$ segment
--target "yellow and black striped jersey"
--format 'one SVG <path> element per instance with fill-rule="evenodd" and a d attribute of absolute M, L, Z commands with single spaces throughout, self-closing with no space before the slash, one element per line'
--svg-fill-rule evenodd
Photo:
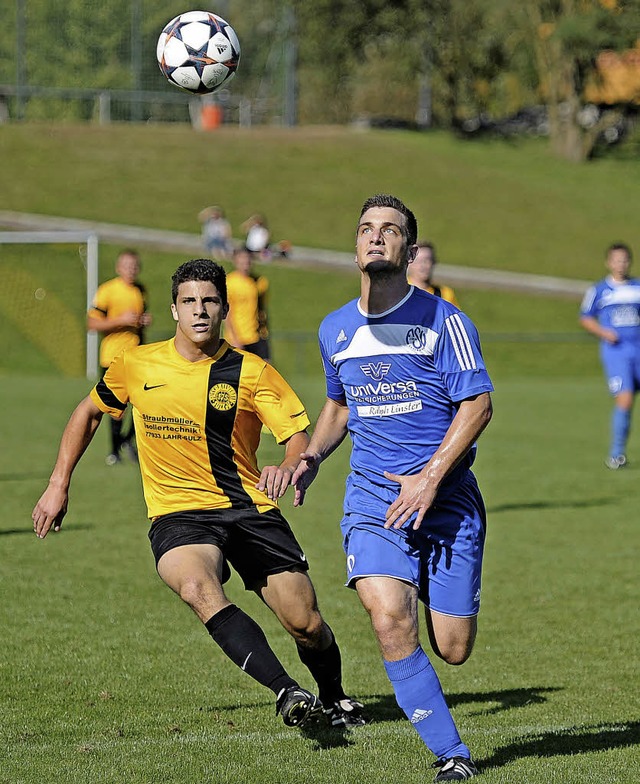
<path fill-rule="evenodd" d="M 281 444 L 310 425 L 307 412 L 293 390 L 273 367 L 255 355 L 231 348 L 224 340 L 214 357 L 190 363 L 175 349 L 175 339 L 125 350 L 117 357 L 89 395 L 97 407 L 115 418 L 121 418 L 128 402 L 132 405 L 144 493 L 150 518 L 179 511 L 255 506 L 262 512 L 278 505 L 255 487 L 260 475 L 256 455 L 263 423 Z"/>
<path fill-rule="evenodd" d="M 438 296 L 454 305 L 460 309 L 454 290 L 450 287 L 445 285 L 440 286 L 432 285 L 428 285 L 423 287 L 427 292 Z"/>
<path fill-rule="evenodd" d="M 146 310 L 144 290 L 140 284 L 128 284 L 118 276 L 98 286 L 89 315 L 96 318 L 114 318 L 129 312 L 133 312 L 142 315 Z M 126 327 L 110 333 L 103 335 L 100 346 L 100 365 L 104 368 L 108 367 L 116 356 L 124 349 L 136 346 L 141 342 L 141 331 L 130 327 Z"/>
<path fill-rule="evenodd" d="M 269 334 L 266 319 L 266 309 L 267 295 L 269 284 L 267 279 L 263 276 L 244 275 L 237 271 L 232 271 L 227 276 L 227 291 L 229 310 L 225 326 L 227 339 L 233 345 L 243 346 L 253 344 L 262 339 L 267 339 Z"/>

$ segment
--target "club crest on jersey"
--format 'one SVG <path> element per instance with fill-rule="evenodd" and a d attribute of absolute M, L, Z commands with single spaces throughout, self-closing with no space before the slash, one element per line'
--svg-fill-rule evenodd
<path fill-rule="evenodd" d="M 407 331 L 406 340 L 407 345 L 411 346 L 418 351 L 422 350 L 426 347 L 427 339 L 427 334 L 425 330 L 419 327 L 413 327 Z"/>
<path fill-rule="evenodd" d="M 359 366 L 365 375 L 374 380 L 380 380 L 386 376 L 391 367 L 391 363 L 379 362 L 378 363 L 370 362 L 367 364 Z"/>
<path fill-rule="evenodd" d="M 219 383 L 210 388 L 208 398 L 212 407 L 219 411 L 227 411 L 231 409 L 236 405 L 237 399 L 237 392 L 232 386 L 226 383 Z"/>

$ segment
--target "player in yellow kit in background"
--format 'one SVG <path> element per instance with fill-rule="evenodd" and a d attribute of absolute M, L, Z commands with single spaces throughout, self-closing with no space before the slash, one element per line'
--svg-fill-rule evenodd
<path fill-rule="evenodd" d="M 58 532 L 67 509 L 72 472 L 94 435 L 105 412 L 118 419 L 131 402 L 137 434 L 143 488 L 151 525 L 149 535 L 159 577 L 193 609 L 211 636 L 231 660 L 276 695 L 276 709 L 286 725 L 301 725 L 324 710 L 331 726 L 345 728 L 363 724 L 362 705 L 345 694 L 342 687 L 340 651 L 331 630 L 319 612 L 314 588 L 307 574 L 308 561 L 276 502 L 287 490 L 301 454 L 307 448 L 309 419 L 301 402 L 280 374 L 260 357 L 232 348 L 219 336 L 228 308 L 224 268 L 206 258 L 185 263 L 173 274 L 172 313 L 177 326 L 174 339 L 124 350 L 115 358 L 102 379 L 78 405 L 66 426 L 49 484 L 32 513 L 35 533 L 43 539 L 52 527 Z M 230 576 L 229 564 L 238 572 L 248 590 L 256 591 L 296 642 L 299 655 L 318 685 L 320 700 L 287 674 L 257 623 L 228 600 L 222 585 Z M 263 423 L 286 449 L 282 463 L 258 468 L 256 455 Z"/>
<path fill-rule="evenodd" d="M 256 274 L 252 268 L 252 253 L 245 247 L 235 248 L 233 255 L 234 270 L 227 275 L 227 287 L 229 307 L 229 314 L 225 322 L 225 339 L 232 345 L 258 355 L 266 361 L 270 361 L 269 337 L 266 304 L 269 283 L 266 277 Z"/>
<path fill-rule="evenodd" d="M 420 240 L 416 243 L 417 247 L 415 258 L 409 262 L 407 272 L 407 279 L 410 284 L 415 286 L 443 299 L 460 308 L 453 288 L 445 285 L 438 285 L 434 283 L 432 278 L 437 259 L 435 246 L 431 242 Z"/>
<path fill-rule="evenodd" d="M 152 320 L 151 314 L 147 312 L 145 289 L 138 279 L 140 271 L 140 256 L 134 249 L 127 249 L 120 252 L 116 261 L 116 277 L 99 286 L 87 317 L 88 329 L 101 332 L 100 361 L 102 376 L 118 354 L 126 348 L 134 347 L 143 342 L 144 328 L 150 325 Z M 116 465 L 121 459 L 121 451 L 125 449 L 132 459 L 137 460 L 137 453 L 133 442 L 134 436 L 133 422 L 124 432 L 122 419 L 111 419 L 111 451 L 106 458 L 107 465 Z"/>

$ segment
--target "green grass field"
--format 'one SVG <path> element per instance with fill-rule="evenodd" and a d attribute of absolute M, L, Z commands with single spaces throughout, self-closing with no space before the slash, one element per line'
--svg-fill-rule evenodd
<path fill-rule="evenodd" d="M 162 585 L 153 568 L 137 469 L 128 463 L 111 470 L 103 464 L 108 429 L 102 428 L 76 472 L 69 515 L 61 533 L 38 542 L 30 531 L 30 509 L 47 481 L 62 426 L 87 384 L 32 376 L 4 378 L 0 390 L 6 445 L 0 460 L 4 502 L 0 525 L 2 586 L 1 733 L 5 752 L 0 774 L 2 784 L 113 782 L 152 783 L 287 784 L 301 781 L 374 784 L 430 781 L 429 758 L 394 703 L 365 615 L 353 594 L 342 586 L 343 560 L 337 527 L 348 454 L 344 447 L 326 463 L 302 510 L 283 505 L 308 555 L 323 611 L 342 641 L 346 687 L 365 701 L 374 722 L 344 738 L 285 729 L 275 715 L 270 695 L 229 663 L 187 609 Z M 610 474 L 600 464 L 606 441 L 607 403 L 599 380 L 506 378 L 497 385 L 495 421 L 482 437 L 477 469 L 490 513 L 480 630 L 474 655 L 462 669 L 437 665 L 459 727 L 482 765 L 486 784 L 546 782 L 637 784 L 640 765 L 636 657 L 638 633 L 636 556 L 638 467 Z M 263 624 L 275 649 L 292 672 L 310 686 L 292 644 L 263 606 L 233 578 L 229 594 Z M 321 380 L 293 379 L 311 409 L 322 401 Z M 267 440 L 262 456 L 267 460 L 277 447 Z M 637 434 L 629 453 L 640 451 Z"/>
<path fill-rule="evenodd" d="M 349 451 L 343 446 L 325 465 L 302 510 L 282 505 L 308 555 L 323 611 L 342 642 L 346 688 L 365 702 L 373 723 L 344 737 L 286 729 L 275 716 L 271 695 L 230 664 L 197 621 L 154 573 L 138 471 L 130 464 L 106 468 L 108 429 L 104 424 L 76 471 L 69 514 L 62 532 L 39 542 L 31 531 L 30 511 L 47 482 L 65 421 L 88 387 L 74 346 L 85 316 L 78 248 L 32 250 L 0 248 L 0 427 L 3 437 L 0 584 L 0 784 L 385 784 L 419 784 L 432 781 L 431 759 L 396 706 L 366 616 L 353 593 L 342 587 L 344 566 L 338 526 Z M 480 764 L 485 784 L 637 784 L 640 780 L 640 707 L 637 690 L 639 428 L 632 432 L 629 468 L 613 473 L 604 469 L 610 407 L 594 343 L 576 326 L 577 301 L 459 288 L 459 300 L 481 330 L 485 356 L 496 386 L 494 420 L 481 439 L 476 469 L 490 514 L 480 627 L 475 654 L 461 669 L 435 662 L 460 729 Z M 301 245 L 349 249 L 357 204 L 373 190 L 395 190 L 416 204 L 442 243 L 443 261 L 591 279 L 601 273 L 600 247 L 618 236 L 638 245 L 638 163 L 609 161 L 578 168 L 552 160 L 540 143 L 466 145 L 439 134 L 370 133 L 323 129 L 197 135 L 180 128 L 0 126 L 4 181 L 0 208 L 195 231 L 194 214 L 204 202 L 223 201 L 235 225 L 256 208 L 272 214 L 274 231 Z M 314 415 L 325 396 L 314 334 L 322 315 L 358 293 L 357 274 L 282 264 L 264 267 L 272 286 L 270 311 L 275 360 Z M 174 331 L 168 308 L 169 275 L 185 256 L 144 250 L 143 273 L 155 319 L 148 338 L 163 339 Z M 268 611 L 232 577 L 230 596 L 259 620 L 289 671 L 311 686 L 291 642 Z M 110 277 L 117 247 L 101 246 L 101 279 Z M 266 462 L 279 451 L 267 437 L 260 453 Z M 58 323 L 62 307 L 71 314 L 64 331 Z"/>

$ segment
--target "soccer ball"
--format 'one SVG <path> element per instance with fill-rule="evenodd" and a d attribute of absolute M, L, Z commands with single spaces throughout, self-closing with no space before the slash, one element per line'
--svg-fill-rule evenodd
<path fill-rule="evenodd" d="M 213 13 L 204 11 L 190 11 L 177 16 L 168 23 L 162 31 L 158 40 L 156 53 L 159 67 L 170 83 L 195 94 L 213 93 L 225 85 L 233 78 L 240 59 L 240 45 L 235 31 L 225 20 Z"/>

